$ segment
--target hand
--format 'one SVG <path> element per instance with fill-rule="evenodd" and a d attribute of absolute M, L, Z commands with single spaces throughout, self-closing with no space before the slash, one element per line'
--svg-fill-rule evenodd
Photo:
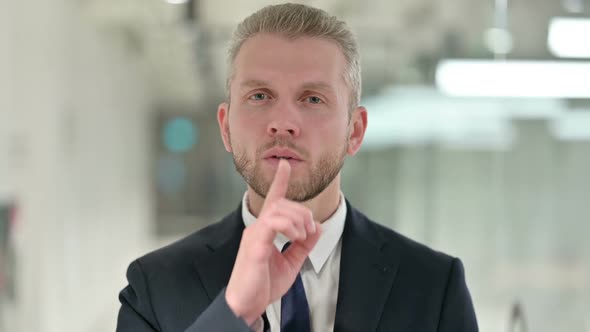
<path fill-rule="evenodd" d="M 283 296 L 293 284 L 305 260 L 319 239 L 321 232 L 321 226 L 313 220 L 312 213 L 309 209 L 298 203 L 286 199 L 285 195 L 287 191 L 291 171 L 289 163 L 284 160 L 280 160 L 272 183 L 270 187 L 257 221 L 244 230 L 236 260 L 226 291 L 226 301 L 236 316 L 241 317 L 250 327 L 266 309 L 268 305 Z M 281 233 L 291 240 L 291 244 L 285 252 L 281 253 L 273 243 L 277 233 Z"/>

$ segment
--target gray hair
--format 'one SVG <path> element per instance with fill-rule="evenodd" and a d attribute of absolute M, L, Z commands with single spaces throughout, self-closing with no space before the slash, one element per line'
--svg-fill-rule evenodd
<path fill-rule="evenodd" d="M 230 96 L 230 85 L 234 75 L 234 61 L 243 43 L 250 38 L 259 33 L 274 33 L 279 34 L 289 39 L 295 39 L 301 37 L 319 37 L 336 42 L 345 58 L 347 67 L 343 75 L 344 81 L 348 85 L 350 92 L 349 106 L 351 111 L 360 104 L 361 88 L 360 58 L 357 41 L 352 33 L 344 22 L 322 10 L 305 5 L 286 3 L 288 4 L 273 5 L 265 7 L 244 19 L 235 29 L 228 50 L 228 73 L 226 83 L 226 93 L 228 100 Z"/>

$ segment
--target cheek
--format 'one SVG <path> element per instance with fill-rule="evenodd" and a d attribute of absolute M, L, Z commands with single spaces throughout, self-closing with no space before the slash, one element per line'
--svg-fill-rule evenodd
<path fill-rule="evenodd" d="M 244 140 L 243 136 L 246 128 L 249 126 L 242 118 L 237 110 L 231 110 L 229 117 L 229 130 L 231 137 L 232 143 L 240 142 Z"/>
<path fill-rule="evenodd" d="M 348 122 L 346 119 L 336 118 L 334 119 L 330 119 L 330 121 L 320 122 L 322 121 L 311 122 L 311 125 L 314 126 L 314 131 L 318 133 L 327 141 L 333 142 L 340 141 L 347 136 L 348 130 Z"/>
<path fill-rule="evenodd" d="M 308 133 L 313 136 L 312 140 L 313 142 L 310 147 L 312 151 L 316 151 L 321 154 L 328 152 L 333 152 L 341 149 L 347 145 L 348 131 L 347 121 L 333 120 L 335 121 L 328 121 L 323 123 L 319 122 L 311 123 L 306 127 Z"/>
<path fill-rule="evenodd" d="M 260 115 L 262 114 L 257 114 L 251 111 L 240 109 L 236 109 L 235 111 L 231 112 L 229 117 L 230 125 L 234 131 L 244 132 L 249 135 L 254 135 L 262 129 L 264 128 L 264 119 Z"/>
<path fill-rule="evenodd" d="M 234 149 L 240 150 L 241 153 L 248 151 L 248 154 L 254 154 L 256 151 L 258 141 L 261 134 L 261 124 L 256 119 L 243 116 L 236 114 L 236 116 L 230 118 L 229 127 L 230 137 L 230 141 Z"/>

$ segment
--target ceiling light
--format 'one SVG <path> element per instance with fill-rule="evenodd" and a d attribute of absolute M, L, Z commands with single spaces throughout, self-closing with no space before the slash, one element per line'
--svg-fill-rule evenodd
<path fill-rule="evenodd" d="M 503 61 L 465 60 L 444 60 L 439 63 L 436 70 L 436 84 L 441 91 L 449 95 L 458 96 L 499 97 L 555 98 L 590 98 L 590 62 L 576 61 Z"/>
<path fill-rule="evenodd" d="M 190 0 L 165 0 L 167 3 L 172 4 L 184 4 L 188 2 Z"/>
<path fill-rule="evenodd" d="M 590 19 L 578 18 L 558 18 L 560 17 L 552 19 L 549 26 L 548 41 L 548 47 L 552 54 L 559 57 L 568 58 L 590 58 Z"/>

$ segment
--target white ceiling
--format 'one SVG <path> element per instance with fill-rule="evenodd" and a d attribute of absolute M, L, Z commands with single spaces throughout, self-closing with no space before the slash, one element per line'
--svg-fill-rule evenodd
<path fill-rule="evenodd" d="M 171 5 L 162 0 L 80 0 L 82 11 L 102 30 L 116 38 L 121 39 L 128 49 L 144 66 L 157 100 L 164 105 L 189 106 L 213 98 L 218 100 L 222 97 L 225 71 L 225 45 L 234 26 L 247 15 L 266 5 L 281 2 L 257 0 L 232 1 L 224 0 L 195 0 L 195 22 L 186 21 L 187 5 Z M 492 57 L 483 42 L 484 31 L 494 24 L 494 2 L 490 0 L 318 0 L 314 1 L 294 1 L 320 7 L 348 22 L 359 38 L 363 63 L 364 94 L 373 94 L 383 85 L 393 84 L 432 83 L 432 72 L 437 61 L 442 57 Z M 509 28 L 514 35 L 515 47 L 511 57 L 520 58 L 550 58 L 546 46 L 546 29 L 549 17 L 560 15 L 574 15 L 564 10 L 560 0 L 519 0 L 509 2 Z M 566 0 L 579 1 L 585 5 L 583 16 L 590 16 L 590 0 Z"/>

